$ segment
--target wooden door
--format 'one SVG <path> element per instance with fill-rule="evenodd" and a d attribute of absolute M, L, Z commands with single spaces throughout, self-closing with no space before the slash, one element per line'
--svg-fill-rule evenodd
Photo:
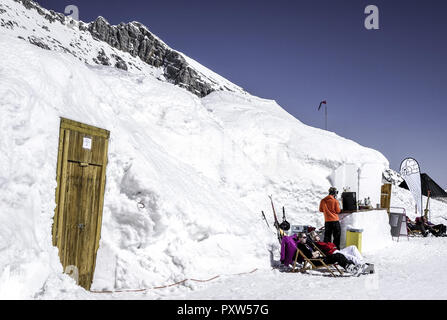
<path fill-rule="evenodd" d="M 390 210 L 392 184 L 383 184 L 381 188 L 381 208 L 386 208 L 389 214 Z"/>
<path fill-rule="evenodd" d="M 67 119 L 61 120 L 57 179 L 58 185 L 56 191 L 56 207 L 53 226 L 53 244 L 59 248 L 59 254 L 64 270 L 76 270 L 78 284 L 89 291 L 93 278 L 97 251 L 99 243 L 101 228 L 107 158 L 107 151 L 109 132 L 105 130 L 78 123 Z"/>

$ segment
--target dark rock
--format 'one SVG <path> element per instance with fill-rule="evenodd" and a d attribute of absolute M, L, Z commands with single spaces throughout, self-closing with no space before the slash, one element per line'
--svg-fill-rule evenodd
<path fill-rule="evenodd" d="M 104 65 L 106 66 L 110 66 L 111 65 L 109 57 L 108 57 L 103 49 L 102 48 L 100 52 L 98 52 L 97 61 L 94 62 L 98 62 L 96 63 Z"/>
<path fill-rule="evenodd" d="M 46 44 L 40 39 L 36 37 L 30 36 L 32 37 L 28 37 L 28 39 L 30 43 L 39 47 L 43 49 L 50 50 L 51 50 L 49 46 Z"/>
<path fill-rule="evenodd" d="M 79 29 L 82 31 L 87 31 L 89 26 L 89 25 L 81 21 L 79 23 Z"/>
<path fill-rule="evenodd" d="M 144 62 L 155 67 L 163 67 L 165 78 L 175 84 L 185 88 L 189 91 L 201 97 L 205 96 L 213 91 L 211 85 L 207 83 L 193 70 L 189 66 L 184 58 L 177 52 L 171 49 L 159 40 L 140 23 L 136 22 L 132 22 L 127 24 L 122 23 L 116 26 L 111 26 L 104 17 L 99 17 L 89 25 L 88 30 L 95 39 L 105 42 L 117 49 L 128 53 L 135 57 L 139 57 Z"/>
<path fill-rule="evenodd" d="M 45 12 L 36 2 L 29 0 L 13 0 L 16 2 L 22 3 L 25 7 L 25 8 L 29 9 L 33 9 L 37 10 L 37 11 L 40 15 L 45 16 Z"/>
<path fill-rule="evenodd" d="M 118 55 L 112 54 L 112 57 L 116 59 L 115 67 L 123 70 L 128 71 L 128 67 L 125 61 L 120 57 Z"/>
<path fill-rule="evenodd" d="M 14 29 L 15 27 L 19 27 L 19 26 L 16 21 L 11 20 L 5 21 L 2 17 L 0 20 L 0 26 L 10 29 Z"/>

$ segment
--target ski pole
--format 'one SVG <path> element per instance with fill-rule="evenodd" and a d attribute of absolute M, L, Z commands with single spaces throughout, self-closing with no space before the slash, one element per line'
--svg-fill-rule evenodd
<path fill-rule="evenodd" d="M 270 230 L 270 227 L 264 213 L 264 211 L 261 211 L 262 213 L 263 218 L 267 224 L 267 225 Z"/>

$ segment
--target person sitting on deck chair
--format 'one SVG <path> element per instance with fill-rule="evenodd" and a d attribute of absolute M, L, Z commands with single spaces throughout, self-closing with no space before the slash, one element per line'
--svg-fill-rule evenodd
<path fill-rule="evenodd" d="M 416 222 L 412 221 L 408 216 L 406 217 L 407 221 L 407 227 L 410 232 L 420 231 L 419 227 L 416 224 Z"/>
<path fill-rule="evenodd" d="M 423 217 L 417 217 L 415 223 L 416 221 L 416 225 L 419 229 L 423 235 L 424 237 L 428 236 L 428 233 L 432 233 L 433 235 L 437 237 L 442 236 L 446 236 L 446 226 L 442 224 L 434 225 L 433 223 L 429 222 L 425 216 L 421 216 Z"/>
<path fill-rule="evenodd" d="M 327 256 L 334 255 L 332 254 L 340 253 L 346 257 L 350 261 L 360 268 L 366 268 L 363 257 L 355 245 L 349 246 L 341 250 L 338 250 L 334 243 L 328 242 L 321 242 L 318 234 L 314 231 L 309 234 L 310 236 L 310 240 Z"/>
<path fill-rule="evenodd" d="M 328 264 L 332 264 L 337 263 L 342 267 L 348 272 L 352 274 L 359 274 L 360 268 L 356 266 L 353 262 L 349 260 L 341 253 L 337 252 L 327 256 L 322 259 L 324 263 Z M 318 250 L 314 250 L 311 244 L 307 243 L 307 237 L 306 233 L 299 233 L 298 236 L 299 243 L 298 243 L 297 247 L 307 258 L 311 259 L 322 258 Z M 316 261 L 313 263 L 317 266 L 320 266 L 322 262 Z"/>

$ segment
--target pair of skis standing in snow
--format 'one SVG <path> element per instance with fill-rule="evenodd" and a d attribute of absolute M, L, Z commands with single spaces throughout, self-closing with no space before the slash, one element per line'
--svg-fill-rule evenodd
<path fill-rule="evenodd" d="M 283 206 L 283 222 L 280 224 L 277 217 L 275 208 L 273 203 L 272 196 L 269 196 L 271 203 L 272 208 L 274 217 L 274 226 L 277 232 L 277 235 L 279 243 L 281 243 L 282 238 L 285 234 L 285 231 L 287 231 L 290 229 L 290 225 L 288 221 L 286 219 L 285 213 L 285 209 Z M 271 228 L 270 227 L 264 213 L 264 211 L 262 211 L 263 218 L 267 224 L 268 227 Z"/>
<path fill-rule="evenodd" d="M 290 223 L 286 220 L 285 209 L 283 205 L 282 209 L 283 215 L 282 219 L 284 220 L 280 223 L 277 217 L 275 208 L 273 202 L 272 196 L 269 196 L 272 208 L 274 219 L 274 227 L 275 227 L 279 244 L 281 244 L 282 239 L 285 234 L 290 228 Z M 262 213 L 263 218 L 265 221 L 270 230 L 270 226 L 266 218 L 264 211 L 261 211 Z"/>

